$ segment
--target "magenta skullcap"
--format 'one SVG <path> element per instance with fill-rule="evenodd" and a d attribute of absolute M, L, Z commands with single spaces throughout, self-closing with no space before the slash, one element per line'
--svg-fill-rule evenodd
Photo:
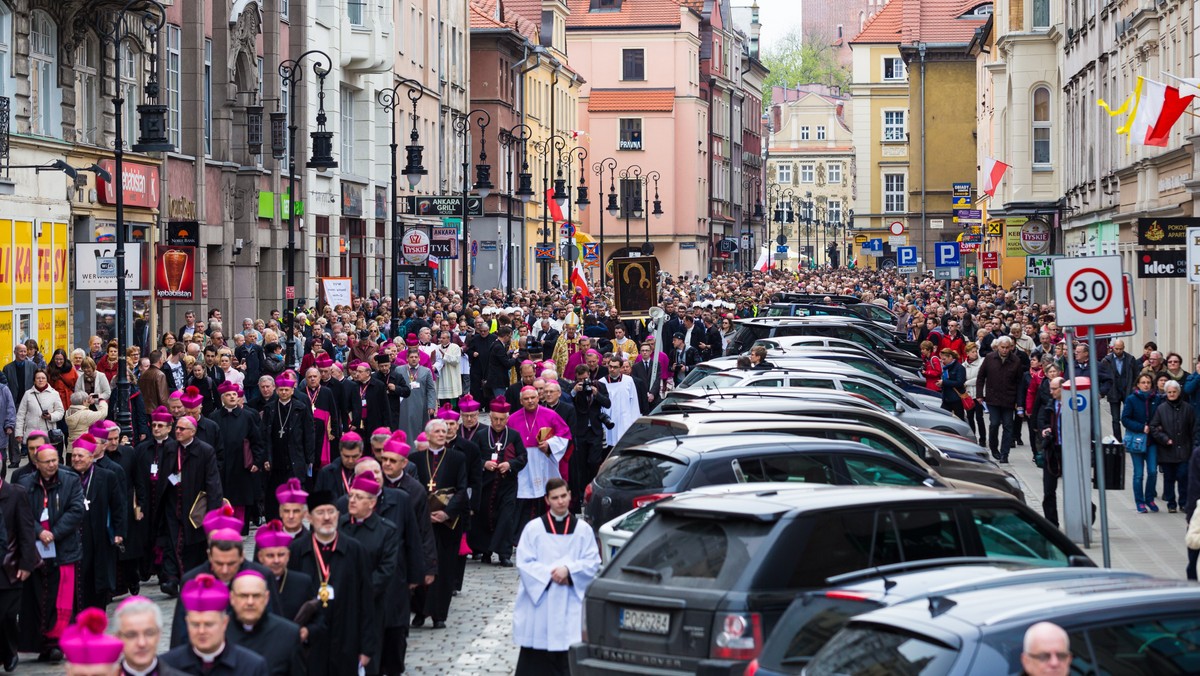
<path fill-rule="evenodd" d="M 223 612 L 227 609 L 229 600 L 229 591 L 225 584 L 211 574 L 200 574 L 195 578 L 184 583 L 180 598 L 187 612 Z"/>
<path fill-rule="evenodd" d="M 282 523 L 279 519 L 275 519 L 259 527 L 255 534 L 255 542 L 257 550 L 275 547 L 287 547 L 293 539 L 292 536 L 285 531 Z"/>
<path fill-rule="evenodd" d="M 72 449 L 76 448 L 85 450 L 90 453 L 94 453 L 97 447 L 97 441 L 90 433 L 86 433 L 75 440 L 72 444 Z"/>
<path fill-rule="evenodd" d="M 365 492 L 371 495 L 378 495 L 380 491 L 380 485 L 375 480 L 372 474 L 368 473 L 364 473 L 355 477 L 350 486 L 350 490 L 357 490 Z"/>
<path fill-rule="evenodd" d="M 228 528 L 218 528 L 208 533 L 209 541 L 212 542 L 222 541 L 227 542 L 242 542 L 242 537 L 239 531 Z"/>
<path fill-rule="evenodd" d="M 462 413 L 469 413 L 478 412 L 481 408 L 481 404 L 468 393 L 459 399 L 459 411 Z"/>
<path fill-rule="evenodd" d="M 315 360 L 315 364 L 319 369 L 323 369 L 330 368 L 334 365 L 334 361 L 326 355 L 323 356 Z"/>
<path fill-rule="evenodd" d="M 105 421 L 98 421 L 88 428 L 88 433 L 97 439 L 100 438 L 106 438 L 108 433 L 107 425 L 104 425 Z"/>
<path fill-rule="evenodd" d="M 124 645 L 120 639 L 105 633 L 108 625 L 107 617 L 104 611 L 98 608 L 86 608 L 76 618 L 76 622 L 64 629 L 60 641 L 60 647 L 68 663 L 75 666 L 115 665 L 123 653 Z"/>
<path fill-rule="evenodd" d="M 222 504 L 221 506 L 208 512 L 203 519 L 203 527 L 206 533 L 210 535 L 215 531 L 221 529 L 229 529 L 237 531 L 239 534 L 243 526 L 242 520 L 237 517 L 233 508 L 227 504 Z"/>
<path fill-rule="evenodd" d="M 278 504 L 294 504 L 305 505 L 309 494 L 303 489 L 299 479 L 292 477 L 276 488 L 276 496 Z"/>
<path fill-rule="evenodd" d="M 379 427 L 374 430 L 371 434 L 372 437 L 377 436 L 389 436 L 392 434 L 392 430 L 386 427 Z"/>
<path fill-rule="evenodd" d="M 284 387 L 291 388 L 295 388 L 296 384 L 296 381 L 284 375 L 275 377 L 275 384 L 277 388 Z"/>
<path fill-rule="evenodd" d="M 392 454 L 407 458 L 412 448 L 402 439 L 392 437 L 385 442 L 380 452 L 382 454 Z"/>
<path fill-rule="evenodd" d="M 504 396 L 499 396 L 494 398 L 489 405 L 489 411 L 494 412 L 508 413 L 511 412 L 511 405 L 506 400 Z"/>
<path fill-rule="evenodd" d="M 362 443 L 362 439 L 360 435 L 353 431 L 348 431 L 341 436 L 340 443 Z"/>
<path fill-rule="evenodd" d="M 459 422 L 460 418 L 460 414 L 451 408 L 450 404 L 446 404 L 437 411 L 437 418 L 443 420 Z"/>
<path fill-rule="evenodd" d="M 188 386 L 185 390 L 183 396 L 179 399 L 185 408 L 192 409 L 200 407 L 203 402 L 203 397 L 196 386 Z"/>
<path fill-rule="evenodd" d="M 237 392 L 239 388 L 236 384 L 228 380 L 224 380 L 217 388 L 218 394 L 223 395 L 226 393 Z"/>
<path fill-rule="evenodd" d="M 152 422 L 159 422 L 170 423 L 174 422 L 174 418 L 166 407 L 161 405 L 155 409 L 151 415 Z"/>

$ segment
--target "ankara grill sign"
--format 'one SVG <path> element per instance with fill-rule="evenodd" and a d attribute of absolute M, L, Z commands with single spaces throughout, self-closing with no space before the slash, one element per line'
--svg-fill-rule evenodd
<path fill-rule="evenodd" d="M 421 216 L 436 216 L 453 217 L 462 215 L 462 198 L 458 196 L 408 196 L 407 200 L 410 214 Z M 483 216 L 483 201 L 481 197 L 467 196 L 467 202 L 468 216 Z"/>

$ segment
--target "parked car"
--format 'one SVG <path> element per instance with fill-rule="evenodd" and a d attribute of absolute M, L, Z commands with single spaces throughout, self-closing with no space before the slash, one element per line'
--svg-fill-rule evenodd
<path fill-rule="evenodd" d="M 786 367 L 796 361 L 825 360 L 852 366 L 864 373 L 890 382 L 906 392 L 931 396 L 941 396 L 926 387 L 924 377 L 887 363 L 877 356 L 858 348 L 832 347 L 817 345 L 800 345 L 786 348 L 775 349 L 767 348 L 766 361 L 778 367 Z M 711 359 L 699 365 L 706 368 L 702 371 L 698 368 L 693 368 L 679 385 L 686 387 L 708 374 L 737 367 L 737 357 L 726 356 Z M 773 341 L 757 341 L 756 346 Z"/>
<path fill-rule="evenodd" d="M 651 673 L 662 676 L 698 673 L 740 675 L 758 653 L 788 605 L 800 592 L 831 587 L 830 578 L 873 567 L 917 560 L 965 557 L 1009 558 L 1015 541 L 1033 555 L 1028 557 L 1048 567 L 1094 566 L 1082 551 L 1039 515 L 1011 498 L 942 489 L 801 484 L 784 488 L 751 485 L 722 495 L 682 495 L 661 504 L 590 586 L 584 602 L 585 630 L 583 641 L 570 648 L 570 667 L 575 675 Z"/>
<path fill-rule="evenodd" d="M 766 317 L 803 317 L 822 316 L 845 317 L 867 320 L 871 322 L 880 329 L 889 333 L 898 345 L 910 349 L 907 331 L 903 332 L 896 330 L 897 318 L 885 309 L 880 308 L 884 314 L 884 319 L 876 319 L 877 315 L 865 308 L 874 308 L 879 306 L 865 304 L 843 305 L 828 303 L 773 303 L 766 308 Z"/>
<path fill-rule="evenodd" d="M 821 648 L 851 619 L 879 609 L 929 598 L 986 589 L 998 589 L 1038 583 L 1077 579 L 1148 578 L 1144 573 L 1096 568 L 1044 568 L 1036 561 L 1023 560 L 1018 549 L 1011 560 L 935 559 L 884 566 L 839 576 L 829 589 L 804 593 L 794 600 L 767 639 L 760 655 L 746 670 L 756 676 L 784 676 L 801 674 L 804 667 Z"/>
<path fill-rule="evenodd" d="M 781 433 L 803 437 L 855 442 L 888 454 L 935 476 L 951 486 L 962 487 L 979 485 L 1004 492 L 1024 502 L 1024 493 L 1020 484 L 1013 475 L 991 462 L 950 457 L 928 442 L 916 431 L 901 425 L 880 425 L 876 414 L 857 415 L 853 411 L 842 417 L 843 409 L 835 408 L 822 414 L 806 415 L 802 414 L 762 413 L 755 411 L 701 411 L 644 416 L 635 421 L 614 447 L 608 458 L 614 457 L 627 449 L 662 439 L 672 439 L 679 443 L 703 436 L 760 432 Z M 595 490 L 589 483 L 588 491 Z"/>
<path fill-rule="evenodd" d="M 735 321 L 738 331 L 727 347 L 726 355 L 735 355 L 743 353 L 758 340 L 786 336 L 810 335 L 851 340 L 877 352 L 886 360 L 908 369 L 920 369 L 923 363 L 920 357 L 900 345 L 891 333 L 864 319 L 852 317 L 813 316 L 809 317 L 759 317 Z"/>
<path fill-rule="evenodd" d="M 946 487 L 960 486 L 983 492 L 995 490 L 974 484 L 946 480 L 896 442 L 861 425 L 823 420 L 787 422 L 783 421 L 761 421 L 760 432 L 726 419 L 703 426 L 698 435 L 664 438 L 611 453 L 585 492 L 583 514 L 590 524 L 602 524 L 627 511 L 697 487 L 731 483 L 792 482 L 849 485 L 888 485 Z M 827 428 L 823 438 L 813 437 Z"/>
<path fill-rule="evenodd" d="M 1200 673 L 1200 587 L 1185 581 L 1115 575 L 1108 577 L 1089 576 L 1002 588 L 940 594 L 856 616 L 815 655 L 802 673 L 813 676 L 919 673 L 928 676 L 1022 673 L 1020 659 L 1025 631 L 1035 622 L 1048 621 L 1061 626 L 1070 636 L 1071 674 L 1106 674 L 1129 676 Z M 619 557 L 613 565 L 625 565 Z"/>
<path fill-rule="evenodd" d="M 921 395 L 910 395 L 891 384 L 858 372 L 853 367 L 822 362 L 810 364 L 791 363 L 788 368 L 757 370 L 733 369 L 711 374 L 693 385 L 689 389 L 709 389 L 718 391 L 746 387 L 768 388 L 773 387 L 795 387 L 837 389 L 861 395 L 910 424 L 965 435 L 970 433 L 970 427 L 965 421 L 934 405 Z"/>

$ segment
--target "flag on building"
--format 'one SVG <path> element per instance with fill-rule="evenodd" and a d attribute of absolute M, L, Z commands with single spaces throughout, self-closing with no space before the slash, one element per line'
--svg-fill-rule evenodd
<path fill-rule="evenodd" d="M 983 192 L 993 198 L 1004 175 L 1010 166 L 991 157 L 984 159 L 983 175 Z"/>
<path fill-rule="evenodd" d="M 1182 93 L 1179 88 L 1139 76 L 1133 94 L 1115 111 L 1102 99 L 1097 103 L 1106 110 L 1111 117 L 1130 112 L 1125 124 L 1116 130 L 1118 134 L 1127 134 L 1131 143 L 1162 147 L 1166 146 L 1171 129 L 1193 100 L 1196 88 L 1189 83 L 1186 89 L 1189 93 Z"/>
<path fill-rule="evenodd" d="M 561 207 L 558 204 L 554 199 L 554 188 L 548 188 L 545 193 L 545 201 L 551 217 L 555 224 L 559 223 L 565 220 Z"/>

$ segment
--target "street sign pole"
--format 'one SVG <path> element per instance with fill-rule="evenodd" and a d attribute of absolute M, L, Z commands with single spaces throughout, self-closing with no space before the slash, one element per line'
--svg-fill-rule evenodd
<path fill-rule="evenodd" d="M 1098 398 L 1098 362 L 1096 350 L 1095 326 L 1088 326 L 1087 341 L 1089 352 L 1088 367 L 1090 383 L 1091 423 L 1093 430 L 1095 473 L 1099 497 L 1099 512 L 1104 568 L 1111 568 L 1111 557 L 1107 510 L 1105 474 L 1100 408 Z"/>

